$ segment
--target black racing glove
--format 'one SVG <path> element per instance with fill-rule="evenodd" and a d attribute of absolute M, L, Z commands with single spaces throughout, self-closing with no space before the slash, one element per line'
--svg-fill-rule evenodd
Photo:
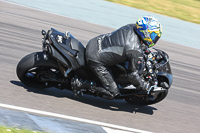
<path fill-rule="evenodd" d="M 141 85 L 136 87 L 136 89 L 141 90 L 148 91 L 150 88 L 151 87 L 149 82 L 144 81 Z"/>

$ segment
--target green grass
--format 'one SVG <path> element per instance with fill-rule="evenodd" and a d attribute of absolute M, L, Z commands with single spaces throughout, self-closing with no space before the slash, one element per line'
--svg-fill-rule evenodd
<path fill-rule="evenodd" d="M 200 0 L 106 0 L 109 1 L 121 4 L 128 6 L 145 10 L 169 16 L 181 19 L 187 21 L 200 24 Z"/>
<path fill-rule="evenodd" d="M 0 126 L 0 133 L 41 133 L 43 132 L 35 131 L 31 131 L 24 129 L 13 128 L 2 126 Z"/>

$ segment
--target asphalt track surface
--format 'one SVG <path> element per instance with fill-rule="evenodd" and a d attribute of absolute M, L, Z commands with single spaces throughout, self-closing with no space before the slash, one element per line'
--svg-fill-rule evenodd
<path fill-rule="evenodd" d="M 86 95 L 80 99 L 74 98 L 71 92 L 65 90 L 63 91 L 52 88 L 41 90 L 25 87 L 18 79 L 16 75 L 16 66 L 19 60 L 24 56 L 32 52 L 41 51 L 41 39 L 42 37 L 40 33 L 41 29 L 47 30 L 52 27 L 53 27 L 63 32 L 67 30 L 71 32 L 76 38 L 86 45 L 89 39 L 103 33 L 111 32 L 113 29 L 65 17 L 55 15 L 15 5 L 6 3 L 0 1 L 0 72 L 0 103 L 8 104 L 62 114 L 103 122 L 149 131 L 154 132 L 163 133 L 174 132 L 172 133 L 189 132 L 197 133 L 200 129 L 199 122 L 200 124 L 200 97 L 199 81 L 200 73 L 200 50 L 190 48 L 166 42 L 160 40 L 156 48 L 161 48 L 169 54 L 174 78 L 173 85 L 170 89 L 169 94 L 165 100 L 157 104 L 143 107 L 134 106 L 130 105 L 123 101 L 117 100 L 106 100 L 91 96 Z"/>

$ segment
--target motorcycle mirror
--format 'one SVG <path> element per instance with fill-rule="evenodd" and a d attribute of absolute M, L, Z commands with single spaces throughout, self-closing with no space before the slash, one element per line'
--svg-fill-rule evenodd
<path fill-rule="evenodd" d="M 46 35 L 46 31 L 44 30 L 42 30 L 41 33 L 42 35 Z"/>

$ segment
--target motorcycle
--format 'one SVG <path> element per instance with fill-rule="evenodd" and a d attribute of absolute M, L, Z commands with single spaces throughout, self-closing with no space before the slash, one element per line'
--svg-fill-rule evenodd
<path fill-rule="evenodd" d="M 78 40 L 69 32 L 64 33 L 60 32 L 52 28 L 46 32 L 45 30 L 42 30 L 43 39 L 42 40 L 42 52 L 35 52 L 27 55 L 20 60 L 17 66 L 16 71 L 17 75 L 21 82 L 27 86 L 37 88 L 42 88 L 55 87 L 61 89 L 68 89 L 73 91 L 71 87 L 71 79 L 75 76 L 77 76 L 87 80 L 91 80 L 96 82 L 100 82 L 98 80 L 87 66 L 85 59 L 85 48 L 82 43 Z M 116 97 L 116 99 L 123 99 L 127 102 L 131 104 L 140 105 L 148 105 L 157 103 L 163 100 L 168 94 L 168 90 L 171 86 L 173 78 L 172 73 L 169 62 L 169 58 L 167 54 L 163 51 L 158 49 L 154 49 L 155 52 L 149 52 L 146 50 L 144 57 L 143 67 L 141 67 L 140 74 L 144 80 L 149 82 L 151 85 L 150 89 L 147 91 L 137 89 L 127 81 L 126 81 L 124 77 L 128 72 L 127 65 L 128 67 L 128 62 L 117 64 L 111 67 L 112 74 L 120 90 L 121 95 Z M 99 95 L 94 91 L 88 90 L 83 88 L 81 92 L 92 95 L 102 97 Z"/>

